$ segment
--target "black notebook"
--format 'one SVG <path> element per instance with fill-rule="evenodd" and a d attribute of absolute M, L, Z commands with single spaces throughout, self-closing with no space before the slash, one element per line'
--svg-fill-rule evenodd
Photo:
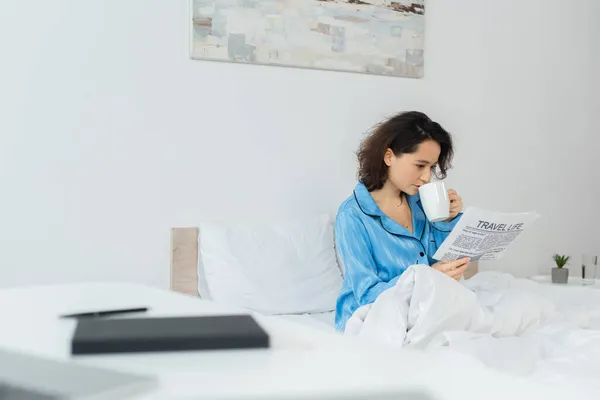
<path fill-rule="evenodd" d="M 269 348 L 269 336 L 251 315 L 226 315 L 224 316 L 208 316 L 190 317 L 107 319 L 101 318 L 88 318 L 79 320 L 73 336 L 71 350 L 72 354 L 83 354 L 172 351 L 259 348 Z"/>

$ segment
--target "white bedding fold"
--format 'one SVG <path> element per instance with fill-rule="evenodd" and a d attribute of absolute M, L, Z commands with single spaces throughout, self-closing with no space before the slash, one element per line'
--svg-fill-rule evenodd
<path fill-rule="evenodd" d="M 359 308 L 347 322 L 345 334 L 397 347 L 419 348 L 429 351 L 456 351 L 473 356 L 487 366 L 517 375 L 548 381 L 564 380 L 587 385 L 600 394 L 600 290 L 581 287 L 559 287 L 539 284 L 528 279 L 517 279 L 508 274 L 496 272 L 483 272 L 466 281 L 458 282 L 427 266 L 411 266 L 401 277 L 395 286 L 382 293 L 373 304 Z"/>

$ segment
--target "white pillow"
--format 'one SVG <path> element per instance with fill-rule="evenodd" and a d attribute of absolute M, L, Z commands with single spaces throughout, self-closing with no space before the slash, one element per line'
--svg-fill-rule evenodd
<path fill-rule="evenodd" d="M 254 224 L 244 223 L 223 224 L 215 223 L 203 223 L 200 227 L 200 256 L 210 296 L 215 301 L 268 314 L 289 314 L 322 312 L 334 310 L 337 296 L 342 283 L 342 276 L 336 260 L 332 222 L 327 214 L 301 220 Z"/>
<path fill-rule="evenodd" d="M 208 286 L 205 275 L 204 266 L 202 261 L 201 250 L 201 236 L 199 231 L 198 238 L 198 246 L 199 251 L 197 263 L 198 288 L 198 294 L 202 299 L 211 300 L 212 298 L 209 291 Z"/>

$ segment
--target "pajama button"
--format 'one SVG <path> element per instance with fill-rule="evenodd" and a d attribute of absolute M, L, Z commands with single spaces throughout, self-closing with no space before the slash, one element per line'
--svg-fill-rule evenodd
<path fill-rule="evenodd" d="M 425 255 L 422 251 L 420 254 L 421 258 L 422 257 Z"/>

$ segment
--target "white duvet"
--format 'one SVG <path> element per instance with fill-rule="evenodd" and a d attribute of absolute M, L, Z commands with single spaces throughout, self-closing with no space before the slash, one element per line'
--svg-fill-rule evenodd
<path fill-rule="evenodd" d="M 588 287 L 542 285 L 528 279 L 517 279 L 507 273 L 483 272 L 466 281 L 458 282 L 427 266 L 411 266 L 401 277 L 395 286 L 382 293 L 373 304 L 359 308 L 348 321 L 344 334 L 398 347 L 418 348 L 428 351 L 454 351 L 470 355 L 489 367 L 540 381 L 573 385 L 590 393 L 591 398 L 600 398 L 600 290 Z"/>

